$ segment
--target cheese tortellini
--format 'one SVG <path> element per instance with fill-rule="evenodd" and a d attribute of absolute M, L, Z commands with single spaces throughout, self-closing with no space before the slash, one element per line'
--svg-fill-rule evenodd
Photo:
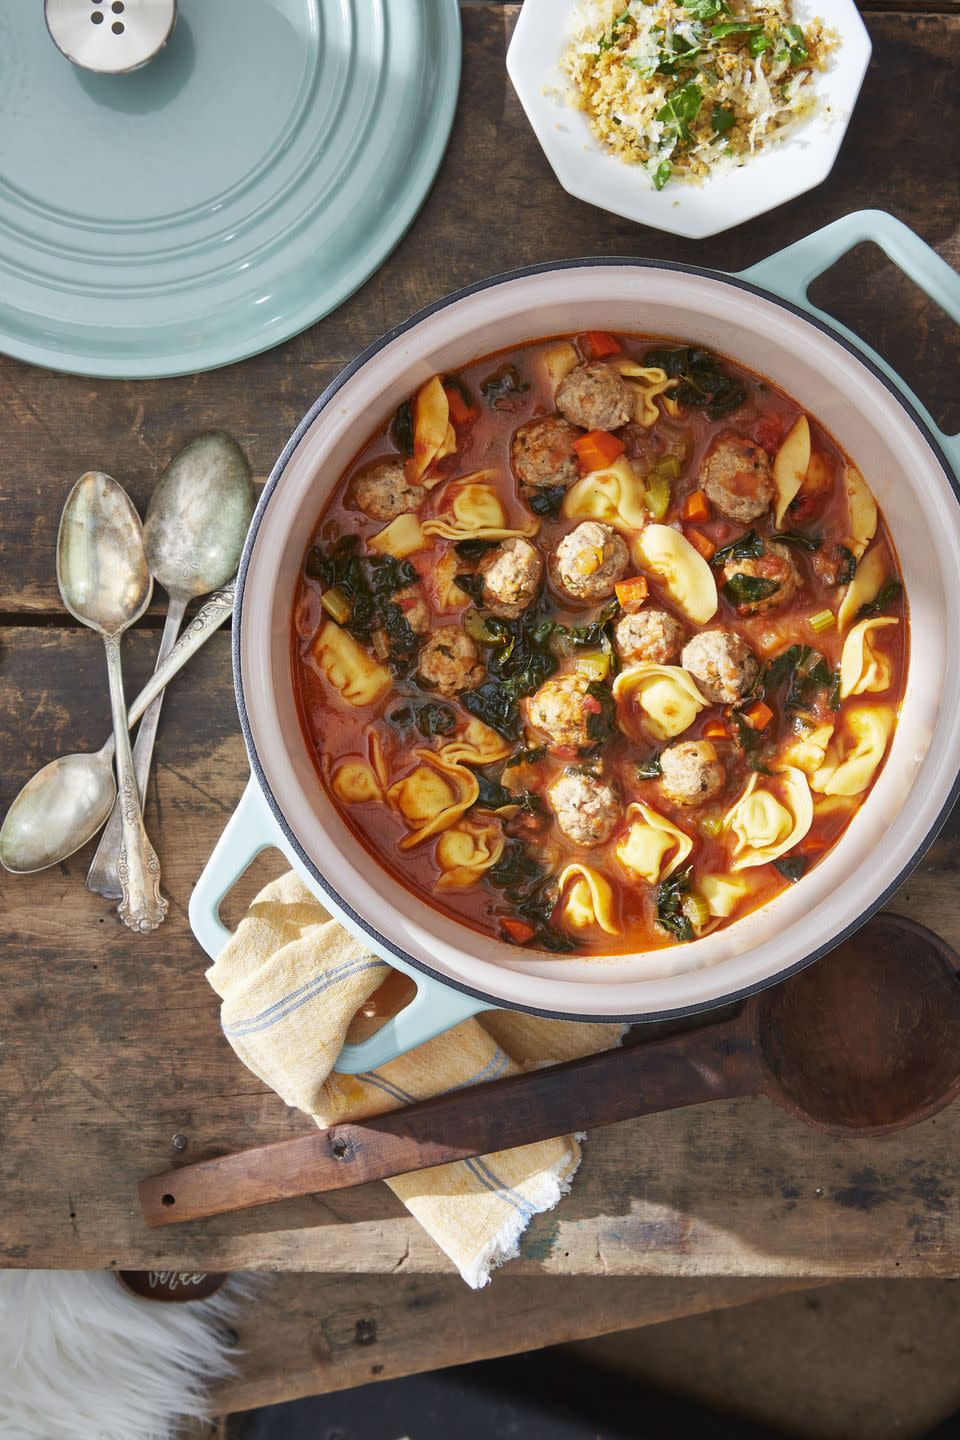
<path fill-rule="evenodd" d="M 449 401 L 439 377 L 434 376 L 418 390 L 413 405 L 414 434 L 413 439 L 413 454 L 406 467 L 407 478 L 413 484 L 423 483 L 426 473 L 433 464 L 455 452 L 457 444 L 455 431 L 449 419 Z"/>
<path fill-rule="evenodd" d="M 338 799 L 347 804 L 361 804 L 383 800 L 383 789 L 373 767 L 365 760 L 358 757 L 348 757 L 337 766 L 331 777 L 331 786 Z"/>
<path fill-rule="evenodd" d="M 667 595 L 690 621 L 696 624 L 706 624 L 716 612 L 718 605 L 716 582 L 709 565 L 680 531 L 662 524 L 648 524 L 635 542 L 635 557 L 639 566 L 658 581 Z"/>
<path fill-rule="evenodd" d="M 837 626 L 841 633 L 848 628 L 862 606 L 873 601 L 879 593 L 887 578 L 888 571 L 887 562 L 881 550 L 875 547 L 868 550 L 858 565 L 853 578 L 847 587 L 845 595 L 837 613 Z"/>
<path fill-rule="evenodd" d="M 351 635 L 331 619 L 323 624 L 312 646 L 313 657 L 321 672 L 346 703 L 353 707 L 361 708 L 373 705 L 393 687 L 393 676 L 389 668 L 378 663 Z"/>
<path fill-rule="evenodd" d="M 609 467 L 592 472 L 573 484 L 566 493 L 562 509 L 565 517 L 572 520 L 591 519 L 609 524 L 628 533 L 643 529 L 649 517 L 644 502 L 646 488 L 637 466 L 623 455 Z"/>
<path fill-rule="evenodd" d="M 436 843 L 435 858 L 442 873 L 434 884 L 437 891 L 466 889 L 477 883 L 485 872 L 499 860 L 505 843 L 499 826 L 494 823 L 484 823 L 462 820 L 441 833 Z"/>
<path fill-rule="evenodd" d="M 668 740 L 682 733 L 690 726 L 707 703 L 689 672 L 680 667 L 642 662 L 623 670 L 614 680 L 612 691 L 617 702 L 629 702 L 639 710 L 641 723 L 652 737 L 659 740 Z"/>
<path fill-rule="evenodd" d="M 849 513 L 850 529 L 847 547 L 858 561 L 877 532 L 878 513 L 875 501 L 859 470 L 849 462 L 845 468 L 844 481 Z"/>
<path fill-rule="evenodd" d="M 862 793 L 870 784 L 884 756 L 894 723 L 894 715 L 892 709 L 876 706 L 852 707 L 846 711 L 842 729 L 828 747 L 823 764 L 812 776 L 810 783 L 818 793 L 829 796 L 853 796 Z"/>
<path fill-rule="evenodd" d="M 428 542 L 416 514 L 405 513 L 398 516 L 368 541 L 368 548 L 380 554 L 390 555 L 398 559 L 402 559 L 424 548 Z"/>
<path fill-rule="evenodd" d="M 412 832 L 400 841 L 400 848 L 404 850 L 412 848 L 453 825 L 476 800 L 479 794 L 479 784 L 475 776 L 462 765 L 446 763 L 432 751 L 421 749 L 416 752 L 420 763 L 413 772 L 392 784 L 387 791 L 388 801 L 400 814 Z"/>
<path fill-rule="evenodd" d="M 616 842 L 615 853 L 621 864 L 629 871 L 654 885 L 667 878 L 687 860 L 693 848 L 693 841 L 684 831 L 641 801 L 630 805 L 627 810 L 627 819 L 631 822 L 628 829 Z"/>
<path fill-rule="evenodd" d="M 787 508 L 799 491 L 807 474 L 811 457 L 811 440 L 808 418 L 804 415 L 800 415 L 784 439 L 774 459 L 772 470 L 776 491 L 775 528 L 781 529 Z"/>
<path fill-rule="evenodd" d="M 520 536 L 530 536 L 537 533 L 540 523 L 533 518 L 518 528 L 509 524 L 507 512 L 494 483 L 489 483 L 495 472 L 488 470 L 482 470 L 450 483 L 442 493 L 438 515 L 421 523 L 425 535 L 434 535 L 457 542 L 470 539 L 498 540 Z"/>
<path fill-rule="evenodd" d="M 700 877 L 698 884 L 698 892 L 706 902 L 711 918 L 728 918 L 749 893 L 751 888 L 749 880 L 742 875 L 708 874 Z"/>
<path fill-rule="evenodd" d="M 844 642 L 840 667 L 840 699 L 869 692 L 881 692 L 890 688 L 893 680 L 892 664 L 889 658 L 876 648 L 875 641 L 879 630 L 898 625 L 899 621 L 891 616 L 863 620 L 852 627 Z"/>
<path fill-rule="evenodd" d="M 798 768 L 786 767 L 772 779 L 779 782 L 778 793 L 774 793 L 769 781 L 761 786 L 757 772 L 752 775 L 745 789 L 723 820 L 723 829 L 731 833 L 734 839 L 732 870 L 736 871 L 766 864 L 778 859 L 802 840 L 809 831 L 813 818 L 813 802 L 807 778 Z"/>
<path fill-rule="evenodd" d="M 809 777 L 822 765 L 827 747 L 834 732 L 834 725 L 829 722 L 815 724 L 811 722 L 803 724 L 801 729 L 788 742 L 781 752 L 780 758 L 783 764 L 801 770 Z"/>
<path fill-rule="evenodd" d="M 614 362 L 621 375 L 627 380 L 636 397 L 634 419 L 636 423 L 648 428 L 654 425 L 660 416 L 655 402 L 657 398 L 665 395 L 679 383 L 677 379 L 668 377 L 665 371 L 658 367 L 645 367 L 632 360 L 625 358 Z"/>
<path fill-rule="evenodd" d="M 576 930 L 598 925 L 606 934 L 617 934 L 619 928 L 616 922 L 616 908 L 612 888 L 598 870 L 588 865 L 574 863 L 565 867 L 558 878 L 562 901 L 561 913 L 565 923 Z"/>
<path fill-rule="evenodd" d="M 512 748 L 510 743 L 477 718 L 471 717 L 460 733 L 440 747 L 437 755 L 446 765 L 472 765 L 485 766 L 508 757 Z"/>

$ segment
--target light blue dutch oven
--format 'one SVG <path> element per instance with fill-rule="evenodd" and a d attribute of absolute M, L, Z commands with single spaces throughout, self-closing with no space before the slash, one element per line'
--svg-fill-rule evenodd
<path fill-rule="evenodd" d="M 635 259 L 580 260 L 535 267 L 477 284 L 423 311 L 363 353 L 317 400 L 280 456 L 257 508 L 242 560 L 233 635 L 236 694 L 253 775 L 193 893 L 189 915 L 195 935 L 212 958 L 230 937 L 217 912 L 223 897 L 259 852 L 276 846 L 331 913 L 378 956 L 412 976 L 419 988 L 411 1004 L 363 1044 L 345 1046 L 337 1068 L 351 1074 L 373 1068 L 481 1010 L 502 1007 L 573 1019 L 654 1020 L 705 1011 L 785 978 L 830 949 L 878 909 L 919 860 L 956 800 L 960 771 L 960 443 L 940 432 L 906 384 L 867 345 L 807 301 L 807 285 L 859 241 L 873 240 L 960 324 L 960 278 L 914 233 L 883 212 L 863 212 L 846 217 L 738 275 Z M 428 376 L 530 338 L 594 328 L 672 336 L 717 349 L 776 382 L 823 422 L 862 469 L 882 507 L 899 553 L 909 597 L 912 639 L 906 695 L 887 765 L 840 842 L 803 882 L 732 926 L 691 944 L 619 957 L 561 958 L 519 950 L 470 931 L 416 898 L 373 861 L 330 806 L 301 737 L 290 674 L 289 621 L 300 563 L 323 502 L 364 439 Z"/>

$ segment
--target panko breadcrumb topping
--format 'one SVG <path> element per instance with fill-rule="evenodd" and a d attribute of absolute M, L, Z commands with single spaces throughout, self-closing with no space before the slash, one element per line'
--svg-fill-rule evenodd
<path fill-rule="evenodd" d="M 762 148 L 780 139 L 817 110 L 818 100 L 813 80 L 839 42 L 816 18 L 802 25 L 792 21 L 789 0 L 688 0 L 682 4 L 672 0 L 581 0 L 572 13 L 570 41 L 561 64 L 573 88 L 574 104 L 584 110 L 599 141 L 627 162 L 644 167 L 658 191 L 672 179 L 700 182 L 715 169 L 741 165 Z"/>

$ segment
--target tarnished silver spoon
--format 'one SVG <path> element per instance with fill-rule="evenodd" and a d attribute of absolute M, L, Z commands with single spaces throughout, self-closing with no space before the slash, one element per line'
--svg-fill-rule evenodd
<path fill-rule="evenodd" d="M 189 601 L 221 587 L 236 570 L 253 510 L 254 494 L 249 464 L 236 441 L 223 432 L 207 432 L 190 441 L 167 465 L 156 485 L 147 510 L 143 528 L 145 554 L 151 573 L 169 595 L 169 604 L 156 663 L 161 666 L 174 645 Z M 89 890 L 115 900 L 122 894 L 117 868 L 121 839 L 120 804 L 116 804 L 86 875 Z M 134 765 L 142 805 L 144 801 L 162 700 L 161 691 L 143 715 L 133 752 Z"/>
<path fill-rule="evenodd" d="M 99 750 L 92 753 L 76 752 L 49 762 L 25 784 L 11 805 L 0 829 L 0 864 L 11 873 L 30 874 L 64 860 L 92 839 L 112 811 L 117 793 L 112 764 L 115 743 L 113 733 Z M 232 583 L 209 598 L 193 618 L 181 638 L 128 709 L 128 729 L 133 727 L 152 701 L 180 669 L 232 613 L 235 587 Z"/>
<path fill-rule="evenodd" d="M 141 521 L 126 492 L 113 478 L 100 472 L 86 472 L 69 495 L 62 514 L 57 543 L 57 580 L 63 602 L 73 617 L 102 636 L 106 653 L 122 823 L 122 843 L 118 869 L 123 891 L 118 911 L 125 924 L 137 931 L 148 932 L 160 926 L 167 912 L 167 902 L 161 894 L 159 861 L 145 831 L 133 765 L 121 671 L 120 640 L 126 629 L 143 615 L 151 600 L 153 581 L 145 559 Z"/>

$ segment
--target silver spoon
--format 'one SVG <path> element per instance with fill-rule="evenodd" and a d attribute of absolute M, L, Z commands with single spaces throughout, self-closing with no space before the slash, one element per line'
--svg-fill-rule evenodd
<path fill-rule="evenodd" d="M 123 922 L 136 931 L 147 932 L 159 927 L 167 912 L 167 902 L 160 893 L 158 860 L 144 828 L 127 725 L 119 644 L 125 630 L 145 613 L 154 585 L 144 556 L 141 520 L 125 491 L 114 479 L 100 472 L 86 472 L 69 495 L 62 514 L 57 543 L 57 577 L 62 600 L 73 617 L 99 634 L 105 646 L 116 752 L 123 835 L 119 868 L 123 892 L 118 911 Z"/>
<path fill-rule="evenodd" d="M 157 666 L 163 663 L 176 641 L 186 606 L 193 599 L 217 589 L 235 572 L 253 511 L 254 495 L 249 464 L 237 443 L 224 432 L 209 432 L 192 439 L 170 462 L 159 478 L 147 510 L 143 530 L 145 555 L 152 575 L 168 592 L 169 606 L 157 656 Z M 120 898 L 121 887 L 117 868 L 121 842 L 120 804 L 115 805 L 86 877 L 87 888 L 110 899 Z M 161 691 L 143 715 L 133 752 L 134 767 L 143 806 L 162 700 Z"/>
<path fill-rule="evenodd" d="M 25 784 L 12 803 L 0 829 L 0 864 L 11 873 L 30 874 L 66 859 L 93 838 L 113 808 L 117 794 L 112 762 L 116 742 L 112 733 L 98 752 L 69 754 L 48 763 Z M 183 635 L 129 708 L 127 722 L 131 729 L 157 694 L 232 613 L 235 588 L 233 583 L 213 595 L 191 620 Z"/>

